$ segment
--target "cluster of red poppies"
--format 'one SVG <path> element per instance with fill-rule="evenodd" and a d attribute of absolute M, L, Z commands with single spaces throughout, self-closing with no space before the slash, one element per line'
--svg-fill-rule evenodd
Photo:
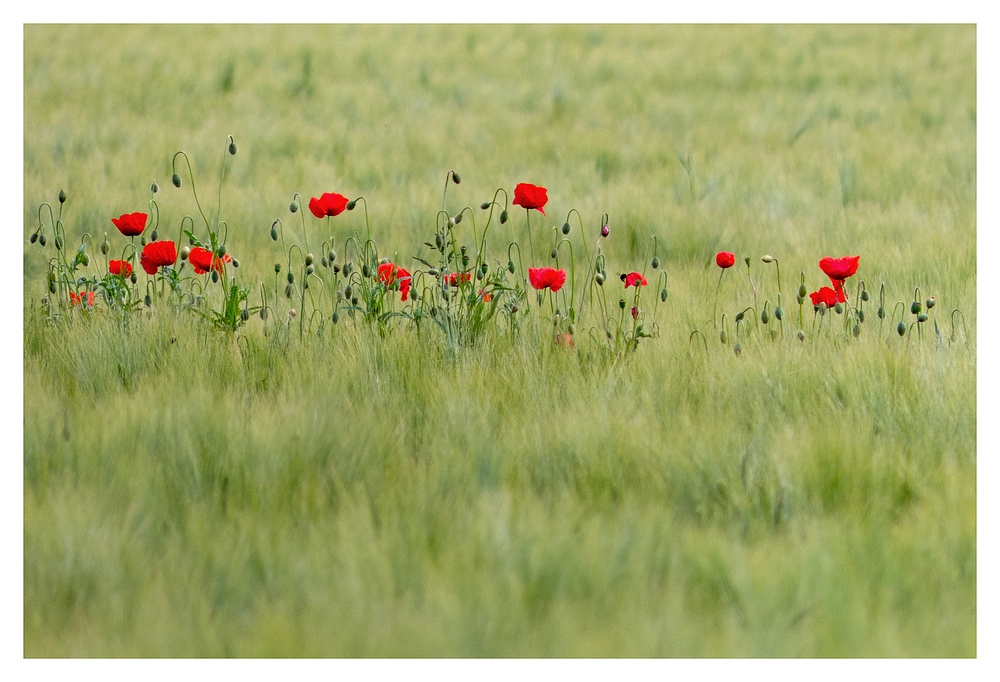
<path fill-rule="evenodd" d="M 818 264 L 821 270 L 830 278 L 833 288 L 823 286 L 816 291 L 808 294 L 814 306 L 818 307 L 822 304 L 827 308 L 832 308 L 838 303 L 847 303 L 847 296 L 845 285 L 846 280 L 857 273 L 860 256 L 846 256 L 839 258 L 825 257 L 820 260 Z M 732 267 L 735 263 L 735 255 L 730 252 L 720 251 L 716 256 L 716 264 L 724 270 Z"/>

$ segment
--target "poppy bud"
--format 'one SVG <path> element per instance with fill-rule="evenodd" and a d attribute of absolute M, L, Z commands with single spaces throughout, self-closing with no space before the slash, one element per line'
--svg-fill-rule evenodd
<path fill-rule="evenodd" d="M 353 265 L 349 262 L 343 266 L 343 272 L 345 276 L 348 276 L 353 270 Z"/>
<path fill-rule="evenodd" d="M 133 273 L 130 278 L 130 280 L 132 284 L 136 284 L 137 282 L 137 277 L 136 273 L 133 272 Z"/>
<path fill-rule="evenodd" d="M 668 297 L 668 293 L 666 288 L 663 288 L 660 293 L 660 298 L 661 302 L 666 302 L 666 301 Z"/>
<path fill-rule="evenodd" d="M 458 224 L 462 222 L 463 217 L 463 213 L 459 213 L 451 220 L 453 220 L 453 224 Z"/>
<path fill-rule="evenodd" d="M 862 301 L 868 301 L 870 298 L 869 291 L 868 293 L 867 289 L 863 289 L 861 293 L 861 297 Z"/>
<path fill-rule="evenodd" d="M 60 189 L 58 196 L 58 200 L 60 204 L 65 203 L 66 199 L 67 199 L 67 195 L 64 189 Z"/>
<path fill-rule="evenodd" d="M 798 297 L 801 299 L 805 299 L 808 293 L 805 285 L 801 284 L 798 290 Z"/>
<path fill-rule="evenodd" d="M 225 245 L 220 245 L 216 251 L 216 255 L 220 258 L 221 258 L 225 256 L 227 252 Z"/>
<path fill-rule="evenodd" d="M 439 270 L 435 268 L 431 268 L 428 270 L 428 274 L 435 277 L 439 274 Z"/>
<path fill-rule="evenodd" d="M 728 341 L 728 335 L 725 329 L 720 332 L 720 340 L 722 344 L 726 344 Z"/>
<path fill-rule="evenodd" d="M 241 312 L 240 317 L 241 315 L 241 320 L 245 322 L 249 319 L 250 315 L 248 308 L 244 308 Z"/>
<path fill-rule="evenodd" d="M 324 268 L 328 268 L 329 266 L 329 262 L 326 256 L 321 257 L 321 263 Z"/>
<path fill-rule="evenodd" d="M 280 272 L 281 268 L 281 267 L 280 263 L 275 263 L 274 267 L 274 271 L 276 274 Z"/>
<path fill-rule="evenodd" d="M 39 235 L 39 243 L 42 248 L 46 245 L 46 238 L 44 234 Z"/>
<path fill-rule="evenodd" d="M 327 258 L 328 258 L 330 263 L 333 263 L 336 259 L 337 254 L 336 254 L 335 250 L 331 249 L 327 254 Z"/>
<path fill-rule="evenodd" d="M 744 258 L 746 264 L 748 268 L 752 259 L 748 256 Z"/>
<path fill-rule="evenodd" d="M 57 236 L 55 240 L 55 246 L 57 250 L 62 250 L 63 242 L 61 237 Z"/>
<path fill-rule="evenodd" d="M 933 308 L 936 303 L 935 297 L 931 297 L 926 300 L 926 308 L 929 310 Z"/>
<path fill-rule="evenodd" d="M 294 283 L 294 275 L 293 273 L 290 269 L 286 277 L 287 278 L 287 282 L 290 284 Z"/>
<path fill-rule="evenodd" d="M 897 326 L 897 331 L 899 335 L 899 336 L 903 336 L 905 334 L 906 330 L 906 326 L 904 322 L 900 321 Z"/>
<path fill-rule="evenodd" d="M 334 273 L 337 274 L 340 272 L 340 266 L 338 265 L 334 265 L 333 268 Z"/>
<path fill-rule="evenodd" d="M 884 307 L 880 306 L 877 311 L 877 315 L 880 320 L 885 318 L 885 311 Z"/>
<path fill-rule="evenodd" d="M 38 238 L 38 233 L 36 232 L 30 236 L 29 241 L 32 244 L 36 243 L 36 242 Z"/>
<path fill-rule="evenodd" d="M 151 307 L 152 300 L 150 295 L 146 294 L 144 298 L 144 303 L 146 307 Z"/>
<path fill-rule="evenodd" d="M 739 342 L 738 342 L 734 345 L 733 349 L 736 356 L 740 356 L 742 348 Z"/>
<path fill-rule="evenodd" d="M 604 283 L 606 278 L 605 277 L 602 273 L 598 272 L 595 276 L 595 280 L 596 282 L 599 286 L 603 286 Z"/>
<path fill-rule="evenodd" d="M 174 186 L 178 188 L 181 187 L 181 178 L 178 173 L 174 173 L 172 176 L 172 182 Z"/>
<path fill-rule="evenodd" d="M 345 288 L 344 292 L 344 296 L 349 299 L 352 298 L 353 288 L 350 284 Z"/>
<path fill-rule="evenodd" d="M 461 260 L 463 267 L 467 267 L 470 259 L 467 255 L 462 255 Z"/>
<path fill-rule="evenodd" d="M 660 265 L 660 260 L 658 257 L 654 256 L 651 261 L 651 267 L 654 269 L 658 269 Z"/>
<path fill-rule="evenodd" d="M 362 268 L 362 274 L 364 278 L 369 278 L 371 274 L 371 270 L 369 264 L 365 263 Z"/>
<path fill-rule="evenodd" d="M 451 175 L 453 181 L 456 185 L 460 184 L 461 180 L 459 175 L 456 173 L 452 172 Z"/>
<path fill-rule="evenodd" d="M 235 142 L 231 142 L 228 147 L 228 150 L 230 154 L 235 156 L 237 152 L 237 146 Z"/>
<path fill-rule="evenodd" d="M 153 194 L 157 193 L 159 188 L 158 189 L 158 184 L 154 181 L 151 185 L 150 189 Z"/>
<path fill-rule="evenodd" d="M 109 253 L 110 247 L 110 246 L 107 240 L 106 240 L 102 243 L 101 250 L 102 254 L 106 255 Z"/>
<path fill-rule="evenodd" d="M 761 257 L 762 262 L 769 264 L 775 260 L 772 256 L 768 255 L 765 255 Z"/>
<path fill-rule="evenodd" d="M 916 315 L 920 313 L 922 309 L 921 303 L 914 301 L 911 305 L 911 313 Z"/>
<path fill-rule="evenodd" d="M 555 248 L 553 248 L 550 253 L 550 258 L 555 260 L 558 256 L 558 250 Z"/>
<path fill-rule="evenodd" d="M 571 231 L 571 225 L 567 222 L 563 224 L 562 228 L 562 232 L 564 235 L 568 235 Z"/>
<path fill-rule="evenodd" d="M 804 297 L 800 296 L 797 296 L 796 299 L 797 302 L 800 306 L 804 301 Z"/>
<path fill-rule="evenodd" d="M 339 288 L 336 292 L 337 301 L 345 298 L 345 294 L 343 290 Z"/>
<path fill-rule="evenodd" d="M 196 244 L 194 237 L 189 237 L 189 245 L 191 246 L 195 246 L 195 242 Z"/>
<path fill-rule="evenodd" d="M 353 211 L 356 206 L 356 200 L 350 200 L 346 205 L 346 210 L 351 211 Z"/>
<path fill-rule="evenodd" d="M 803 330 L 799 330 L 797 333 L 797 337 L 800 341 L 804 341 L 805 337 Z"/>
<path fill-rule="evenodd" d="M 217 283 L 219 280 L 219 274 L 217 270 L 212 270 L 211 277 L 213 283 Z"/>
<path fill-rule="evenodd" d="M 500 218 L 500 223 L 503 224 L 507 222 L 508 218 L 508 211 L 504 209 L 501 213 Z"/>
<path fill-rule="evenodd" d="M 783 312 L 781 307 L 780 306 L 776 306 L 774 310 L 774 316 L 776 320 L 781 321 L 782 319 Z"/>
<path fill-rule="evenodd" d="M 855 338 L 859 337 L 861 329 L 860 325 L 859 324 L 855 324 L 852 329 L 852 333 Z"/>
<path fill-rule="evenodd" d="M 87 266 L 89 265 L 89 258 L 88 254 L 84 253 L 80 253 L 79 258 L 82 265 Z"/>
<path fill-rule="evenodd" d="M 489 208 L 492 202 L 486 201 L 481 204 L 480 209 L 485 210 Z"/>
<path fill-rule="evenodd" d="M 769 320 L 769 316 L 768 312 L 766 308 L 764 308 L 761 312 L 760 318 L 762 323 L 764 324 L 768 324 Z"/>
<path fill-rule="evenodd" d="M 443 242 L 442 238 L 440 234 L 436 234 L 435 237 L 435 246 L 440 250 L 441 250 L 443 243 Z"/>
<path fill-rule="evenodd" d="M 267 307 L 263 307 L 260 311 L 259 315 L 261 319 L 266 321 L 266 320 L 268 316 L 268 311 Z"/>
<path fill-rule="evenodd" d="M 50 280 L 49 283 L 49 290 L 52 294 L 56 293 L 56 284 L 54 280 Z"/>
<path fill-rule="evenodd" d="M 929 317 L 924 313 L 920 313 L 917 318 L 918 322 L 922 323 L 926 321 Z"/>
<path fill-rule="evenodd" d="M 476 279 L 478 280 L 482 280 L 484 275 L 484 274 L 481 270 L 477 270 L 476 273 Z"/>
<path fill-rule="evenodd" d="M 315 270 L 315 266 L 311 264 L 307 266 L 305 271 L 307 276 L 313 274 Z"/>
<path fill-rule="evenodd" d="M 140 240 L 140 244 L 143 246 L 145 246 L 147 244 L 147 240 L 145 236 L 142 236 Z M 58 245 L 57 243 L 57 247 L 58 249 Z"/>
<path fill-rule="evenodd" d="M 858 310 L 858 318 L 860 323 L 864 323 L 865 315 L 863 310 Z"/>
<path fill-rule="evenodd" d="M 357 306 L 359 301 L 360 300 L 356 297 L 352 297 L 351 299 L 351 303 L 353 306 Z"/>
<path fill-rule="evenodd" d="M 512 306 L 511 311 L 512 312 L 510 313 L 515 314 L 519 311 L 519 308 L 517 304 L 516 303 Z"/>
<path fill-rule="evenodd" d="M 609 236 L 610 232 L 610 228 L 608 225 L 604 225 L 601 229 L 601 233 L 600 233 L 602 237 L 606 238 Z"/>
<path fill-rule="evenodd" d="M 820 302 L 819 305 L 814 307 L 814 309 L 818 310 L 818 311 L 821 316 L 825 315 L 825 313 L 827 309 L 825 302 Z"/>
<path fill-rule="evenodd" d="M 638 317 L 638 313 L 639 313 L 637 306 L 633 306 L 630 311 L 632 318 L 635 319 Z"/>
<path fill-rule="evenodd" d="M 624 309 L 626 304 L 623 298 L 619 300 L 619 305 L 620 309 Z"/>
<path fill-rule="evenodd" d="M 299 205 L 298 201 L 294 200 L 290 202 L 289 209 L 290 213 L 296 213 L 299 209 Z"/>
<path fill-rule="evenodd" d="M 835 312 L 838 314 L 842 314 L 844 309 L 843 303 L 837 302 L 834 307 Z"/>
<path fill-rule="evenodd" d="M 152 242 L 154 242 L 158 240 L 158 232 L 157 230 L 153 230 L 150 235 L 150 238 Z"/>
<path fill-rule="evenodd" d="M 237 259 L 233 259 L 232 262 L 233 267 L 235 268 L 239 268 L 240 266 L 241 265 L 239 260 Z"/>
<path fill-rule="evenodd" d="M 488 272 L 488 264 L 485 262 L 483 262 L 480 267 L 480 269 L 481 273 L 485 276 Z"/>
<path fill-rule="evenodd" d="M 292 288 L 291 284 L 287 284 L 285 289 L 285 293 L 286 297 L 290 299 L 292 295 Z"/>
<path fill-rule="evenodd" d="M 306 255 L 305 259 L 305 263 L 307 266 L 313 264 L 315 259 L 314 259 L 314 254 L 310 253 Z"/>

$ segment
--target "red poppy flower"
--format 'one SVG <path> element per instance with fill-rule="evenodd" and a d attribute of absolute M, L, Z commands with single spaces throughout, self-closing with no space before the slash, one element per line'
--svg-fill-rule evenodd
<path fill-rule="evenodd" d="M 847 256 L 840 258 L 823 257 L 819 262 L 819 267 L 831 280 L 837 293 L 840 302 L 846 302 L 846 294 L 843 288 L 846 279 L 852 276 L 857 272 L 860 256 Z"/>
<path fill-rule="evenodd" d="M 327 216 L 337 216 L 345 210 L 348 200 L 345 196 L 335 193 L 323 193 L 319 198 L 313 197 L 309 203 L 309 208 L 315 217 L 320 218 Z"/>
<path fill-rule="evenodd" d="M 730 252 L 721 251 L 716 256 L 716 262 L 719 268 L 726 269 L 732 267 L 735 263 L 735 255 Z"/>
<path fill-rule="evenodd" d="M 389 287 L 398 282 L 400 289 L 402 301 L 406 301 L 412 282 L 412 274 L 403 268 L 391 263 L 383 263 L 378 266 L 377 270 L 378 278 L 385 286 Z"/>
<path fill-rule="evenodd" d="M 633 272 L 622 276 L 626 288 L 633 287 L 637 288 L 640 286 L 647 286 L 648 284 L 646 278 L 641 273 Z"/>
<path fill-rule="evenodd" d="M 543 207 L 547 202 L 547 192 L 546 188 L 526 183 L 518 183 L 514 190 L 514 198 L 511 204 L 521 206 L 527 209 L 538 209 L 544 216 L 545 214 Z"/>
<path fill-rule="evenodd" d="M 112 222 L 124 236 L 136 236 L 141 234 L 144 230 L 148 217 L 147 213 L 138 212 L 133 213 L 124 214 L 117 218 L 111 218 Z"/>
<path fill-rule="evenodd" d="M 570 348 L 576 346 L 572 335 L 567 333 L 565 334 L 557 334 L 555 338 L 556 345 L 564 346 Z"/>
<path fill-rule="evenodd" d="M 71 291 L 69 295 L 71 306 L 75 306 L 84 303 L 86 306 L 93 307 L 95 298 L 95 292 L 85 292 L 81 294 L 77 294 Z"/>
<path fill-rule="evenodd" d="M 217 256 L 213 255 L 210 250 L 199 247 L 193 247 L 188 258 L 192 265 L 196 274 L 206 274 L 211 268 L 217 271 L 221 274 L 223 271 L 224 264 L 232 261 L 231 256 L 227 253 L 221 259 Z"/>
<path fill-rule="evenodd" d="M 151 242 L 146 245 L 143 250 L 140 257 L 140 264 L 145 271 L 150 275 L 155 275 L 158 269 L 162 266 L 171 266 L 176 262 L 177 256 L 177 251 L 174 242 L 167 240 L 160 240 L 162 241 Z"/>
<path fill-rule="evenodd" d="M 492 301 L 492 294 L 484 290 L 479 290 L 479 296 L 483 301 L 488 303 Z"/>
<path fill-rule="evenodd" d="M 528 274 L 530 283 L 534 289 L 539 290 L 548 288 L 555 293 L 562 288 L 566 280 L 566 271 L 562 269 L 556 269 L 549 267 L 543 268 L 529 268 Z"/>
<path fill-rule="evenodd" d="M 832 308 L 838 301 L 837 293 L 829 287 L 822 287 L 817 291 L 809 294 L 809 295 L 814 306 L 820 305 L 820 303 L 824 303 L 827 308 Z"/>
<path fill-rule="evenodd" d="M 131 276 L 133 272 L 133 268 L 129 262 L 122 260 L 110 260 L 108 266 L 109 273 L 113 275 L 118 275 L 124 278 L 127 278 Z"/>
<path fill-rule="evenodd" d="M 463 273 L 454 273 L 443 275 L 443 281 L 452 286 L 457 286 L 461 283 L 467 283 L 471 281 L 472 273 L 467 272 Z"/>

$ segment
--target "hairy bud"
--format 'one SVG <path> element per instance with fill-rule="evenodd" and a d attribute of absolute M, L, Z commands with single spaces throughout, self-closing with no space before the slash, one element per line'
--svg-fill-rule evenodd
<path fill-rule="evenodd" d="M 175 172 L 172 176 L 172 183 L 175 187 L 179 188 L 182 184 L 180 175 L 176 173 Z"/>
<path fill-rule="evenodd" d="M 58 200 L 60 204 L 66 203 L 65 202 L 67 198 L 67 194 L 65 190 L 61 189 L 59 192 L 58 196 Z"/>
<path fill-rule="evenodd" d="M 571 232 L 571 226 L 569 222 L 565 222 L 562 227 L 561 230 L 562 230 L 562 234 L 567 235 Z"/>

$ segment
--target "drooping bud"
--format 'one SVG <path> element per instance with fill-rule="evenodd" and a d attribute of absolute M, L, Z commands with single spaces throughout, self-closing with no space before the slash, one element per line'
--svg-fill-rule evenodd
<path fill-rule="evenodd" d="M 351 297 L 351 303 L 353 306 L 357 306 L 359 301 L 358 297 L 354 296 L 355 297 Z"/>
<path fill-rule="evenodd" d="M 157 193 L 159 189 L 158 184 L 154 181 L 151 185 L 150 189 L 153 194 Z"/>
<path fill-rule="evenodd" d="M 334 310 L 332 315 L 330 317 L 330 321 L 336 324 L 341 321 L 340 320 L 340 314 L 338 311 Z"/>
<path fill-rule="evenodd" d="M 136 284 L 137 282 L 137 274 L 133 272 L 133 273 L 130 278 L 130 280 L 132 284 Z"/>
<path fill-rule="evenodd" d="M 853 327 L 852 329 L 852 333 L 855 338 L 859 337 L 861 330 L 861 329 L 860 325 L 856 323 Z"/>
<path fill-rule="evenodd" d="M 604 286 L 603 285 L 606 279 L 604 274 L 600 272 L 599 272 L 595 274 L 595 279 L 596 283 L 600 286 Z"/>
<path fill-rule="evenodd" d="M 783 312 L 782 308 L 780 306 L 776 306 L 774 310 L 774 316 L 776 320 L 780 321 L 782 320 Z"/>
<path fill-rule="evenodd" d="M 512 275 L 515 271 L 515 265 L 513 261 L 509 259 L 507 267 L 508 270 Z"/>
<path fill-rule="evenodd" d="M 310 264 L 306 266 L 306 270 L 305 271 L 307 276 L 313 274 L 315 271 L 315 266 L 312 264 Z"/>
<path fill-rule="evenodd" d="M 862 301 L 866 301 L 866 302 L 870 299 L 870 295 L 867 289 L 863 289 L 861 293 L 861 297 Z"/>
<path fill-rule="evenodd" d="M 67 194 L 65 190 L 61 189 L 59 192 L 58 196 L 58 200 L 60 204 L 65 203 L 65 202 L 67 198 Z"/>
<path fill-rule="evenodd" d="M 904 322 L 900 321 L 897 326 L 897 331 L 899 336 L 903 336 L 905 334 L 906 330 L 906 325 Z"/>
<path fill-rule="evenodd" d="M 42 248 L 46 245 L 46 238 L 44 234 L 39 235 L 39 243 Z"/>
<path fill-rule="evenodd" d="M 768 264 L 772 263 L 775 259 L 770 255 L 763 255 L 761 259 L 764 263 Z"/>
<path fill-rule="evenodd" d="M 926 301 L 926 308 L 929 310 L 933 308 L 936 303 L 936 301 L 934 297 L 929 297 Z"/>
<path fill-rule="evenodd" d="M 610 233 L 610 229 L 609 225 L 603 225 L 601 229 L 601 233 L 600 233 L 603 238 L 607 238 L 608 237 Z"/>
<path fill-rule="evenodd" d="M 800 329 L 797 333 L 797 337 L 800 341 L 804 341 L 805 337 L 804 331 Z"/>
<path fill-rule="evenodd" d="M 141 246 L 145 246 L 147 244 L 147 240 L 145 236 L 142 236 L 140 240 L 140 242 Z M 57 246 L 58 248 L 58 243 Z"/>
<path fill-rule="evenodd" d="M 727 344 L 728 342 L 728 335 L 725 329 L 723 329 L 720 333 L 720 340 L 722 344 Z"/>
<path fill-rule="evenodd" d="M 61 251 L 63 246 L 63 242 L 61 237 L 57 236 L 55 240 L 55 245 L 56 249 Z"/>
<path fill-rule="evenodd" d="M 921 304 L 917 301 L 914 301 L 911 305 L 911 314 L 917 315 L 921 312 L 922 308 Z"/>
<path fill-rule="evenodd" d="M 292 295 L 292 288 L 291 284 L 287 284 L 285 290 L 285 296 L 290 299 Z"/>
<path fill-rule="evenodd" d="M 634 320 L 638 317 L 639 311 L 636 305 L 631 308 L 631 315 Z"/>
<path fill-rule="evenodd" d="M 654 256 L 651 261 L 651 267 L 654 269 L 658 269 L 660 266 L 660 260 L 658 257 Z"/>
<path fill-rule="evenodd" d="M 52 294 L 56 293 L 56 285 L 55 281 L 50 279 L 49 282 L 49 290 Z"/>
<path fill-rule="evenodd" d="M 353 290 L 353 289 L 352 285 L 349 285 L 345 287 L 344 292 L 344 296 L 349 299 L 352 298 Z"/>
<path fill-rule="evenodd" d="M 926 321 L 928 317 L 926 313 L 922 313 L 917 316 L 917 318 L 918 322 L 922 323 Z"/>
<path fill-rule="evenodd" d="M 741 354 L 742 348 L 740 343 L 736 342 L 733 347 L 734 353 L 737 357 Z"/>
<path fill-rule="evenodd" d="M 330 249 L 327 255 L 327 257 L 330 263 L 332 263 L 336 261 L 336 260 L 337 255 L 335 251 L 336 250 Z"/>
<path fill-rule="evenodd" d="M 842 314 L 844 309 L 843 303 L 837 302 L 834 307 L 835 312 L 838 314 Z"/>
<path fill-rule="evenodd" d="M 89 255 L 85 253 L 81 252 L 78 257 L 83 266 L 88 266 L 89 264 Z"/>
<path fill-rule="evenodd" d="M 305 257 L 305 263 L 307 266 L 313 264 L 315 260 L 314 256 L 312 253 L 308 253 Z"/>
<path fill-rule="evenodd" d="M 229 143 L 228 150 L 229 154 L 234 156 L 236 155 L 238 150 L 237 147 L 236 143 L 234 141 Z"/>
<path fill-rule="evenodd" d="M 346 205 L 346 210 L 351 211 L 353 211 L 356 206 L 357 200 L 350 200 Z"/>
<path fill-rule="evenodd" d="M 240 317 L 241 315 L 241 320 L 245 322 L 249 320 L 250 314 L 248 309 L 244 308 L 241 312 Z"/>
<path fill-rule="evenodd" d="M 864 323 L 865 317 L 864 311 L 862 310 L 858 310 L 858 319 L 860 323 Z"/>
<path fill-rule="evenodd" d="M 172 176 L 172 182 L 175 187 L 180 188 L 182 183 L 180 175 L 176 173 L 175 172 Z"/>
<path fill-rule="evenodd" d="M 459 213 L 454 216 L 453 220 L 453 224 L 458 224 L 462 222 L 463 217 L 463 213 Z"/>
<path fill-rule="evenodd" d="M 158 231 L 154 229 L 151 233 L 150 236 L 150 240 L 155 243 L 158 239 Z"/>
<path fill-rule="evenodd" d="M 219 274 L 217 270 L 212 270 L 211 273 L 211 278 L 213 283 L 217 283 L 219 280 Z"/>
<path fill-rule="evenodd" d="M 266 307 L 262 307 L 259 314 L 261 320 L 266 321 L 266 320 L 268 316 L 268 308 Z"/>
<path fill-rule="evenodd" d="M 660 294 L 660 298 L 661 302 L 666 302 L 666 301 L 668 297 L 668 292 L 666 288 L 665 287 L 661 290 Z"/>
<path fill-rule="evenodd" d="M 805 285 L 801 284 L 798 290 L 798 296 L 799 298 L 804 300 L 808 293 Z"/>
<path fill-rule="evenodd" d="M 109 253 L 110 247 L 109 242 L 105 239 L 101 246 L 101 250 L 102 254 L 106 255 Z"/>
<path fill-rule="evenodd" d="M 509 215 L 507 210 L 506 209 L 501 212 L 500 219 L 500 223 L 503 224 L 507 222 Z"/>
<path fill-rule="evenodd" d="M 564 235 L 568 235 L 571 231 L 571 226 L 569 222 L 565 222 L 561 228 L 562 232 Z"/>
<path fill-rule="evenodd" d="M 459 175 L 456 173 L 452 171 L 451 176 L 452 179 L 455 184 L 460 184 L 461 180 Z"/>
<path fill-rule="evenodd" d="M 484 210 L 488 209 L 490 207 L 491 203 L 490 201 L 484 201 L 480 206 L 481 209 Z"/>
<path fill-rule="evenodd" d="M 327 257 L 323 256 L 321 259 L 321 263 L 324 268 L 328 268 L 329 266 L 329 261 Z"/>
<path fill-rule="evenodd" d="M 294 200 L 293 199 L 290 203 L 289 208 L 290 213 L 294 214 L 295 213 L 299 210 L 299 205 L 298 201 Z"/>
<path fill-rule="evenodd" d="M 150 295 L 146 294 L 144 298 L 144 303 L 147 308 L 151 307 L 152 299 Z"/>
<path fill-rule="evenodd" d="M 343 273 L 346 277 L 347 276 L 353 271 L 353 267 L 352 263 L 348 262 L 343 267 Z"/>
<path fill-rule="evenodd" d="M 220 245 L 216 251 L 216 255 L 220 258 L 221 258 L 225 256 L 227 252 L 225 245 Z"/>
<path fill-rule="evenodd" d="M 558 250 L 554 247 L 550 252 L 550 258 L 555 260 L 558 256 Z"/>
<path fill-rule="evenodd" d="M 428 274 L 434 277 L 438 276 L 439 272 L 440 271 L 436 268 L 431 268 L 428 270 Z"/>
<path fill-rule="evenodd" d="M 877 315 L 880 320 L 885 318 L 886 313 L 884 307 L 880 306 L 877 311 Z"/>
<path fill-rule="evenodd" d="M 435 245 L 440 251 L 442 248 L 443 244 L 443 240 L 441 235 L 436 233 L 435 238 Z"/>
<path fill-rule="evenodd" d="M 362 268 L 362 276 L 365 278 L 369 278 L 371 275 L 371 270 L 370 266 L 366 263 L 365 263 Z"/>
<path fill-rule="evenodd" d="M 287 282 L 290 284 L 294 283 L 294 275 L 293 273 L 290 269 L 286 276 Z"/>
<path fill-rule="evenodd" d="M 766 307 L 761 311 L 760 317 L 762 324 L 768 324 L 769 320 L 769 314 Z"/>
<path fill-rule="evenodd" d="M 32 244 L 36 243 L 38 239 L 38 233 L 36 232 L 30 236 L 29 241 Z"/>

